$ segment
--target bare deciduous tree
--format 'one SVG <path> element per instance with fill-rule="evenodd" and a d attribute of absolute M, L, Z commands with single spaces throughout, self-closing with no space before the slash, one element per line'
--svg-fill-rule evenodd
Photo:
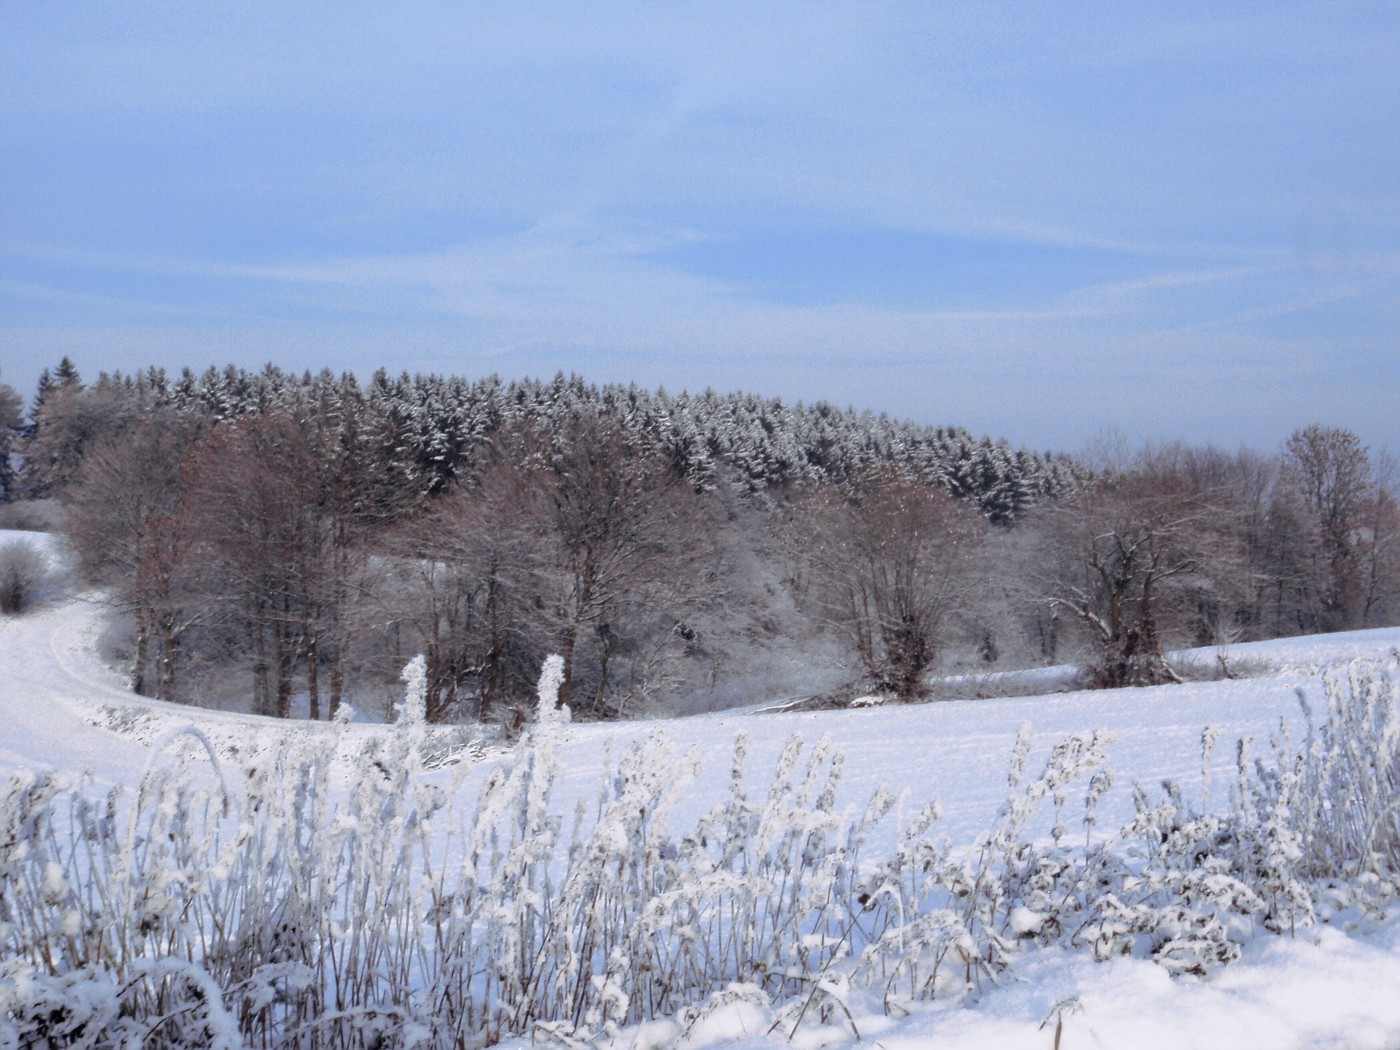
<path fill-rule="evenodd" d="M 1364 605 L 1362 571 L 1358 540 L 1359 517 L 1374 493 L 1369 452 L 1353 432 L 1314 424 L 1293 433 L 1286 443 L 1283 463 L 1285 476 L 1314 519 L 1313 549 L 1325 584 L 1318 598 L 1317 628 L 1336 630 L 1358 625 Z"/>
<path fill-rule="evenodd" d="M 299 659 L 308 652 L 309 611 L 324 585 L 326 546 L 320 511 L 317 467 L 302 429 L 283 414 L 252 416 L 215 428 L 193 453 L 189 466 L 188 493 L 192 526 L 201 546 L 197 557 L 210 578 L 204 594 L 208 603 L 241 627 L 253 656 L 255 707 L 262 713 L 286 717 L 290 713 L 294 673 Z"/>
<path fill-rule="evenodd" d="M 183 495 L 182 462 L 194 438 L 193 421 L 157 412 L 128 430 L 94 442 L 65 498 L 65 536 L 85 577 L 103 586 L 114 604 L 133 613 L 137 640 L 130 676 L 134 692 L 176 700 L 180 650 L 185 634 L 198 619 L 202 608 L 189 589 L 193 567 L 189 560 L 195 538 L 189 526 Z"/>
<path fill-rule="evenodd" d="M 713 573 L 713 546 L 705 534 L 706 507 L 692 488 L 675 474 L 665 460 L 645 452 L 617 421 L 599 412 L 577 417 L 556 437 L 543 475 L 558 573 L 552 608 L 557 619 L 559 650 L 565 661 L 565 677 L 558 702 L 600 712 L 606 710 L 614 660 L 626 644 L 625 621 L 642 614 L 680 620 L 686 608 L 707 598 Z M 579 656 L 587 641 L 592 657 L 592 696 L 579 695 Z"/>
<path fill-rule="evenodd" d="M 1211 499 L 1212 491 L 1170 465 L 1143 456 L 1131 470 L 1102 477 L 1070 501 L 1046 514 L 1047 566 L 1058 570 L 1049 582 L 1048 602 L 1072 615 L 1089 633 L 1093 652 L 1090 669 L 1096 685 L 1107 687 L 1153 684 L 1179 680 L 1164 658 L 1164 638 L 1169 632 L 1188 642 L 1197 603 L 1196 591 L 1207 582 L 1228 577 L 1238 564 L 1238 550 L 1228 531 L 1221 528 L 1221 504 Z"/>
<path fill-rule="evenodd" d="M 1364 626 L 1380 626 L 1394 622 L 1400 611 L 1400 501 L 1397 497 L 1397 487 L 1400 483 L 1395 460 L 1383 452 L 1375 462 L 1373 490 L 1359 512 L 1356 534 L 1362 605 L 1359 618 Z"/>
<path fill-rule="evenodd" d="M 474 696 L 477 718 L 493 719 L 503 698 L 528 696 L 549 643 L 550 620 L 541 607 L 551 562 L 547 510 L 542 489 L 516 460 L 504 457 L 486 467 L 469 488 L 459 487 L 436 498 L 425 513 L 397 528 L 391 543 L 408 590 L 397 603 L 398 614 L 424 650 L 427 666 L 428 719 L 438 721 L 463 714 L 463 701 Z"/>
<path fill-rule="evenodd" d="M 823 494 L 812 507 L 812 537 L 816 592 L 832 620 L 847 634 L 874 688 L 905 701 L 924 695 L 926 674 L 934 665 L 951 616 L 965 601 L 974 552 L 986 527 L 977 515 L 941 489 L 883 472 L 865 475 L 840 492 Z"/>

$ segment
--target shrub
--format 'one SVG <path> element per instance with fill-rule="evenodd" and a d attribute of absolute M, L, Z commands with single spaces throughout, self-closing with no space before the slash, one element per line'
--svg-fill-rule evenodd
<path fill-rule="evenodd" d="M 13 614 L 21 612 L 30 602 L 48 573 L 48 562 L 44 555 L 29 541 L 17 541 L 0 548 L 0 613 Z"/>

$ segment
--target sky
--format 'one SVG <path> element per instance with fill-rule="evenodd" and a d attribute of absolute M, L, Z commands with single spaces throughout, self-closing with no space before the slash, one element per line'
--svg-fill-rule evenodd
<path fill-rule="evenodd" d="M 1372 446 L 1400 453 L 1400 7 L 1393 3 L 567 3 L 37 2 L 0 2 L 0 380 L 31 397 L 40 370 L 70 355 L 83 373 L 218 365 L 524 377 L 565 373 L 668 390 L 737 390 L 960 426 L 1041 449 L 1073 452 L 1103 434 L 1275 451 L 1293 429 L 1315 422 L 1350 428 Z"/>

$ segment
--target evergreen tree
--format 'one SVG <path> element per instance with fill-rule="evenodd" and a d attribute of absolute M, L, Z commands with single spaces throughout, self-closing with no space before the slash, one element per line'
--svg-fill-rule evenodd
<path fill-rule="evenodd" d="M 15 455 L 24 434 L 24 424 L 22 398 L 9 384 L 0 383 L 0 502 L 8 502 L 16 496 L 17 479 Z"/>

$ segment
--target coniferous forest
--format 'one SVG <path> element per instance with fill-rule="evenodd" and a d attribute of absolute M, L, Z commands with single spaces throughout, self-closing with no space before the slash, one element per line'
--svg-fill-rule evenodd
<path fill-rule="evenodd" d="M 1345 430 L 1305 424 L 1272 453 L 1163 443 L 1134 450 L 1107 443 L 1080 458 L 1023 449 L 952 426 L 930 427 L 822 403 L 793 405 L 749 394 L 669 394 L 557 376 L 549 382 L 403 375 L 291 374 L 277 368 L 107 374 L 88 380 L 68 358 L 42 376 L 30 402 L 0 386 L 0 486 L 12 521 L 27 507 L 62 533 L 76 568 L 119 612 L 105 645 L 138 693 L 177 701 L 234 705 L 267 715 L 330 718 L 344 702 L 373 711 L 397 693 L 399 667 L 422 652 L 430 720 L 523 722 L 543 657 L 563 656 L 560 700 L 584 718 L 699 710 L 823 691 L 838 701 L 869 693 L 904 700 L 938 698 L 991 672 L 1060 663 L 1077 664 L 1084 685 L 1152 684 L 1174 680 L 1173 648 L 1400 623 L 1400 516 L 1391 459 Z"/>

